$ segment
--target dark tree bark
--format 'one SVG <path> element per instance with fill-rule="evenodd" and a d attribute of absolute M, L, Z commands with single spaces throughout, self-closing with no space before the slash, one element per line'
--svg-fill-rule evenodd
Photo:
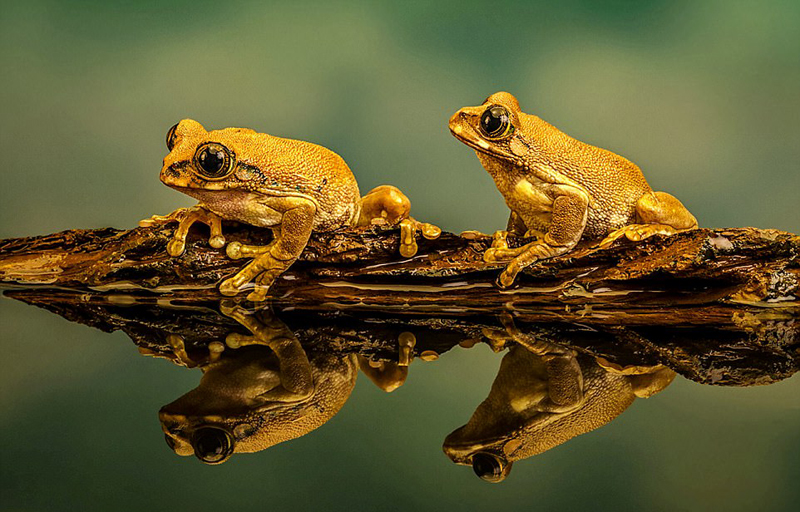
<path fill-rule="evenodd" d="M 782 231 L 753 229 L 700 229 L 666 237 L 657 236 L 638 243 L 625 241 L 600 251 L 585 243 L 566 255 L 541 262 L 525 270 L 512 290 L 499 290 L 494 282 L 502 267 L 484 264 L 482 254 L 492 241 L 489 236 L 461 237 L 445 232 L 437 241 L 419 240 L 420 252 L 410 260 L 398 256 L 399 232 L 375 228 L 315 234 L 300 259 L 271 287 L 272 304 L 305 344 L 325 346 L 329 350 L 358 350 L 376 357 L 389 357 L 400 331 L 418 331 L 419 348 L 442 352 L 456 343 L 481 337 L 482 329 L 499 326 L 495 316 L 509 311 L 523 330 L 626 364 L 660 362 L 699 382 L 741 385 L 767 383 L 791 375 L 798 367 L 800 292 L 800 237 Z M 175 306 L 212 305 L 221 298 L 215 284 L 245 264 L 207 245 L 207 231 L 193 230 L 183 257 L 169 258 L 165 249 L 174 225 L 153 228 L 74 230 L 51 235 L 0 241 L 0 282 L 6 289 L 6 294 L 105 330 L 124 329 L 141 347 L 168 332 L 180 332 L 199 347 L 233 325 L 225 319 L 202 322 L 175 313 Z M 255 244 L 267 244 L 270 232 L 238 224 L 225 224 L 226 240 Z"/>

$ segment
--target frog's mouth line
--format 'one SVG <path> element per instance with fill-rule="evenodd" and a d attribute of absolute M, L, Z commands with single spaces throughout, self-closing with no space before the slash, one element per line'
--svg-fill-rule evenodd
<path fill-rule="evenodd" d="M 487 155 L 502 158 L 516 163 L 520 161 L 520 158 L 508 152 L 498 150 L 495 146 L 491 146 L 478 136 L 470 134 L 468 135 L 464 133 L 465 131 L 461 125 L 450 126 L 450 130 L 454 137 L 473 149 Z M 470 127 L 469 130 L 474 132 L 474 128 Z"/>

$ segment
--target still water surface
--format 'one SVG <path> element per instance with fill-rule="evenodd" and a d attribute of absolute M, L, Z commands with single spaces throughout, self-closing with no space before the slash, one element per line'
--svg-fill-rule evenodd
<path fill-rule="evenodd" d="M 455 505 L 477 510 L 496 506 L 545 508 L 558 507 L 611 509 L 700 510 L 719 506 L 731 510 L 793 510 L 798 498 L 797 476 L 800 472 L 800 388 L 796 377 L 767 386 L 734 388 L 700 385 L 679 377 L 649 399 L 636 399 L 619 418 L 550 450 L 514 463 L 513 470 L 503 482 L 495 485 L 480 481 L 468 467 L 454 465 L 442 450 L 450 433 L 466 424 L 497 378 L 499 387 L 489 408 L 497 424 L 508 420 L 509 411 L 525 409 L 518 400 L 504 408 L 500 396 L 513 397 L 509 381 L 535 387 L 534 378 L 507 367 L 536 357 L 518 347 L 495 354 L 485 342 L 466 349 L 457 345 L 433 362 L 415 358 L 401 387 L 388 394 L 361 372 L 350 397 L 328 422 L 301 437 L 252 454 L 235 453 L 224 465 L 206 466 L 194 457 L 179 457 L 166 445 L 158 411 L 168 403 L 173 413 L 188 403 L 175 400 L 199 385 L 201 370 L 183 368 L 163 359 L 142 356 L 130 339 L 120 332 L 106 334 L 65 320 L 40 309 L 4 298 L 0 303 L 0 322 L 7 367 L 3 377 L 1 470 L 4 510 L 33 510 L 183 508 L 274 507 L 377 510 L 432 509 Z M 605 372 L 585 358 L 580 361 L 588 396 L 592 375 Z M 345 378 L 351 386 L 357 364 L 354 356 L 349 356 Z M 223 352 L 237 356 L 251 347 Z M 312 368 L 320 359 L 309 351 Z M 238 373 L 238 385 L 248 381 Z M 233 381 L 222 379 L 223 390 Z"/>

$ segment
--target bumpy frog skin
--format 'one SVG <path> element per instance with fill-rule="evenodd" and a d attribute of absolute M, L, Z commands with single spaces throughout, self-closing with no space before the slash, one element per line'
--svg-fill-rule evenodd
<path fill-rule="evenodd" d="M 299 257 L 313 231 L 328 231 L 343 227 L 382 224 L 401 227 L 401 254 L 408 258 L 418 251 L 414 236 L 419 229 L 426 238 L 437 238 L 442 231 L 435 226 L 417 222 L 409 216 L 410 202 L 397 188 L 389 186 L 377 187 L 362 198 L 353 174 L 340 156 L 325 148 L 311 143 L 276 137 L 241 128 L 207 131 L 196 121 L 184 119 L 167 133 L 168 154 L 164 160 L 160 178 L 163 183 L 199 200 L 198 206 L 177 210 L 168 216 L 155 216 L 139 223 L 144 227 L 159 222 L 178 221 L 179 225 L 167 249 L 172 257 L 183 253 L 189 228 L 195 222 L 208 223 L 211 233 L 209 244 L 218 249 L 225 245 L 221 224 L 222 218 L 271 229 L 274 235 L 273 243 L 262 247 L 231 243 L 225 249 L 230 258 L 252 258 L 251 262 L 236 274 L 220 283 L 220 293 L 233 297 L 254 279 L 256 287 L 247 297 L 253 301 L 264 301 L 270 284 Z"/>
<path fill-rule="evenodd" d="M 176 454 L 184 456 L 195 455 L 206 464 L 222 464 L 234 454 L 260 451 L 282 442 L 302 436 L 321 426 L 337 413 L 349 397 L 355 384 L 358 368 L 356 356 L 315 353 L 309 358 L 297 339 L 285 324 L 267 310 L 252 315 L 239 306 L 223 305 L 221 311 L 250 330 L 251 335 L 229 334 L 226 339 L 227 349 L 223 358 L 218 355 L 223 350 L 212 350 L 210 360 L 199 365 L 185 360 L 178 364 L 202 367 L 203 375 L 199 386 L 161 409 L 159 417 L 168 445 Z"/>
<path fill-rule="evenodd" d="M 483 254 L 487 263 L 509 262 L 498 283 L 504 287 L 510 286 L 520 271 L 538 260 L 554 257 L 569 252 L 583 237 L 602 240 L 598 246 L 606 247 L 622 236 L 635 241 L 657 234 L 670 234 L 697 227 L 697 220 L 677 199 L 666 193 L 652 191 L 638 167 L 626 159 L 609 151 L 578 141 L 539 118 L 521 111 L 517 99 L 506 91 L 492 94 L 481 106 L 463 108 L 450 118 L 449 127 L 454 136 L 475 150 L 480 161 L 492 177 L 511 211 L 507 231 L 497 231 L 492 247 Z M 520 236 L 536 236 L 538 240 L 518 248 L 509 248 L 506 243 L 508 232 Z"/>
<path fill-rule="evenodd" d="M 402 333 L 398 339 L 399 361 L 377 363 L 357 354 L 307 353 L 291 330 L 268 309 L 249 312 L 229 299 L 220 304 L 220 311 L 246 328 L 251 334 L 230 333 L 225 339 L 225 344 L 214 342 L 208 345 L 208 356 L 197 359 L 190 358 L 180 335 L 169 336 L 172 353 L 159 354 L 145 350 L 144 355 L 164 357 L 181 366 L 201 368 L 203 376 L 198 387 L 160 409 L 159 418 L 168 445 L 177 454 L 183 456 L 195 455 L 206 464 L 221 464 L 237 453 L 253 453 L 304 435 L 323 425 L 337 413 L 348 399 L 354 387 L 359 368 L 382 390 L 390 392 L 403 385 L 406 379 L 416 340 L 410 332 Z"/>
<path fill-rule="evenodd" d="M 496 483 L 508 476 L 514 461 L 542 453 L 577 436 L 605 425 L 627 409 L 637 397 L 649 397 L 667 387 L 677 374 L 663 366 L 617 369 L 609 365 L 602 366 L 590 356 L 578 356 L 571 350 L 549 343 L 538 341 L 508 325 L 505 330 L 485 333 L 495 342 L 504 343 L 512 340 L 518 343 L 504 357 L 488 398 L 480 404 L 467 424 L 448 435 L 443 446 L 446 455 L 455 463 L 472 466 L 476 474 L 485 481 Z"/>

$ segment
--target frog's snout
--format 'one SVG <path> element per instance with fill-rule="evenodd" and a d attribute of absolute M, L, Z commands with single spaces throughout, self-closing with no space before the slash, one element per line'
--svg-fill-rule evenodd
<path fill-rule="evenodd" d="M 451 133 L 457 137 L 462 138 L 464 136 L 469 124 L 469 113 L 464 111 L 466 109 L 460 109 L 450 117 L 448 124 Z"/>

